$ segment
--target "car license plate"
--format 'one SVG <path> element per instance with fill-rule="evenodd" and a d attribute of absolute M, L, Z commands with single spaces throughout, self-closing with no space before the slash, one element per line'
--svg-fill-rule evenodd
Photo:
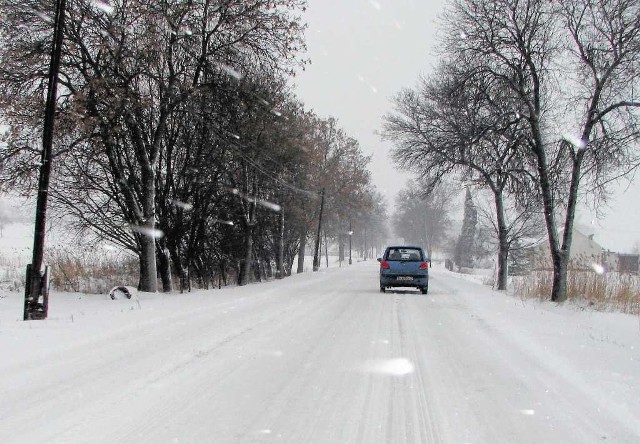
<path fill-rule="evenodd" d="M 411 276 L 399 276 L 398 275 L 397 280 L 406 281 L 412 281 L 413 279 L 413 277 Z"/>

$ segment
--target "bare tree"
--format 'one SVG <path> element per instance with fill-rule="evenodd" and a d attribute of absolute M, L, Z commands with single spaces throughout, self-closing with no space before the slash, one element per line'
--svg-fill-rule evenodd
<path fill-rule="evenodd" d="M 70 132 L 81 144 L 72 141 L 68 148 L 80 146 L 101 151 L 108 160 L 109 171 L 118 185 L 117 194 L 127 207 L 127 221 L 133 228 L 141 264 L 140 289 L 147 291 L 156 291 L 156 238 L 152 234 L 156 232 L 155 183 L 159 160 L 167 146 L 167 131 L 176 110 L 199 89 L 216 87 L 206 82 L 206 70 L 221 72 L 234 78 L 253 71 L 289 72 L 297 63 L 297 51 L 302 47 L 301 34 L 303 28 L 296 14 L 305 3 L 298 0 L 280 0 L 273 2 L 264 0 L 215 2 L 210 0 L 191 2 L 148 2 L 125 0 L 114 5 L 112 13 L 107 15 L 89 2 L 71 1 L 68 12 L 60 80 L 64 92 L 59 100 L 63 109 L 72 116 Z M 30 114 L 25 116 L 24 109 L 41 109 L 38 99 L 42 75 L 32 67 L 42 65 L 41 40 L 46 33 L 40 23 L 49 11 L 40 9 L 39 1 L 18 2 L 6 0 L 1 8 L 8 13 L 1 22 L 3 35 L 8 43 L 2 47 L 2 103 L 15 135 L 13 148 L 21 150 L 20 137 L 31 133 L 35 124 Z"/>
<path fill-rule="evenodd" d="M 457 63 L 464 63 L 475 68 L 479 74 L 496 79 L 510 89 L 521 106 L 515 111 L 522 115 L 528 124 L 527 147 L 534 164 L 541 195 L 554 270 L 552 301 L 566 300 L 567 268 L 571 245 L 575 211 L 581 185 L 589 184 L 589 189 L 602 195 L 611 179 L 627 173 L 638 164 L 638 156 L 634 150 L 638 137 L 638 102 L 633 99 L 633 89 L 637 89 L 640 72 L 640 4 L 625 0 L 608 2 L 589 0 L 554 2 L 535 0 L 512 2 L 504 0 L 457 0 L 449 15 L 447 49 Z M 564 213 L 561 237 L 558 232 L 558 222 Z"/>
<path fill-rule="evenodd" d="M 523 167 L 524 158 L 520 147 L 524 142 L 522 117 L 513 111 L 513 101 L 503 86 L 492 79 L 476 75 L 465 66 L 460 67 L 444 61 L 432 77 L 422 80 L 417 90 L 405 90 L 395 98 L 395 112 L 385 117 L 385 135 L 396 144 L 393 155 L 397 164 L 427 178 L 427 183 L 437 183 L 444 177 L 461 174 L 466 181 L 489 189 L 493 193 L 499 244 L 498 259 L 499 269 L 498 289 L 506 289 L 508 245 L 504 205 L 504 195 L 521 187 L 521 183 L 527 180 L 528 172 Z"/>
<path fill-rule="evenodd" d="M 398 193 L 396 208 L 393 218 L 393 225 L 396 236 L 404 238 L 405 241 L 425 246 L 428 256 L 432 257 L 434 249 L 443 249 L 450 243 L 450 236 L 448 230 L 451 222 L 450 217 L 454 195 L 459 191 L 448 182 L 440 183 L 430 188 L 418 181 L 408 183 L 406 188 Z"/>
<path fill-rule="evenodd" d="M 515 250 L 528 250 L 540 244 L 544 239 L 545 234 L 543 216 L 540 211 L 539 202 L 535 195 L 529 195 L 529 200 L 524 199 L 523 193 L 519 195 L 508 195 L 504 197 L 503 207 L 504 211 L 504 221 L 506 230 L 505 237 L 507 248 L 508 262 L 511 262 L 512 254 Z M 500 225 L 496 219 L 495 203 L 492 195 L 487 195 L 486 200 L 479 196 L 477 208 L 481 226 L 488 227 L 493 234 L 496 246 L 499 242 Z"/>

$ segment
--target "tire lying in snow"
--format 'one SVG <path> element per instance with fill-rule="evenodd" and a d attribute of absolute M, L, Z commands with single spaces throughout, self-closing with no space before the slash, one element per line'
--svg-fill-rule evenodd
<path fill-rule="evenodd" d="M 127 299 L 131 299 L 132 295 L 130 290 L 125 286 L 116 286 L 110 290 L 109 295 L 112 300 L 125 298 Z"/>

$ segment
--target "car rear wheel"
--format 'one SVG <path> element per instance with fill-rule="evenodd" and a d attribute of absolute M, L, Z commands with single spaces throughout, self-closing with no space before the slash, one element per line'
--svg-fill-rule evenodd
<path fill-rule="evenodd" d="M 386 288 L 384 286 L 380 286 L 380 291 L 381 293 L 385 293 L 386 292 Z"/>
<path fill-rule="evenodd" d="M 425 286 L 420 288 L 421 293 L 423 294 L 427 294 L 428 292 L 428 285 Z"/>

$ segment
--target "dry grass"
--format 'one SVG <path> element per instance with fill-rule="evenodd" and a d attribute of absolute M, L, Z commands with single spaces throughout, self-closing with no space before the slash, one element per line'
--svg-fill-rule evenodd
<path fill-rule="evenodd" d="M 74 251 L 61 248 L 55 248 L 47 252 L 46 263 L 51 265 L 51 288 L 60 291 L 68 291 L 88 293 L 106 293 L 115 286 L 122 285 L 137 286 L 139 270 L 136 258 L 107 255 L 100 251 L 92 250 Z"/>
<path fill-rule="evenodd" d="M 494 274 L 491 274 L 493 275 L 483 277 L 482 281 L 483 285 L 485 285 L 495 288 L 496 284 L 496 278 Z"/>
<path fill-rule="evenodd" d="M 617 273 L 599 274 L 592 271 L 576 270 L 570 270 L 568 274 L 567 285 L 568 300 L 579 304 L 583 304 L 600 311 L 617 311 L 636 315 L 640 315 L 640 277 L 632 275 L 621 275 Z M 547 270 L 535 271 L 526 276 L 514 278 L 512 287 L 515 293 L 524 298 L 533 298 L 541 300 L 549 300 L 552 286 L 552 272 Z"/>
<path fill-rule="evenodd" d="M 51 267 L 50 287 L 52 290 L 104 294 L 116 285 L 124 285 L 137 286 L 139 270 L 136 260 L 132 258 L 106 254 L 103 250 L 89 249 L 75 251 L 59 247 L 46 250 L 45 263 Z M 0 257 L 0 288 L 9 291 L 23 292 L 25 287 L 26 271 L 26 266 L 29 261 L 21 258 Z"/>
<path fill-rule="evenodd" d="M 24 288 L 26 273 L 26 268 L 27 260 L 20 258 L 0 256 L 0 289 L 11 291 L 18 291 Z"/>

